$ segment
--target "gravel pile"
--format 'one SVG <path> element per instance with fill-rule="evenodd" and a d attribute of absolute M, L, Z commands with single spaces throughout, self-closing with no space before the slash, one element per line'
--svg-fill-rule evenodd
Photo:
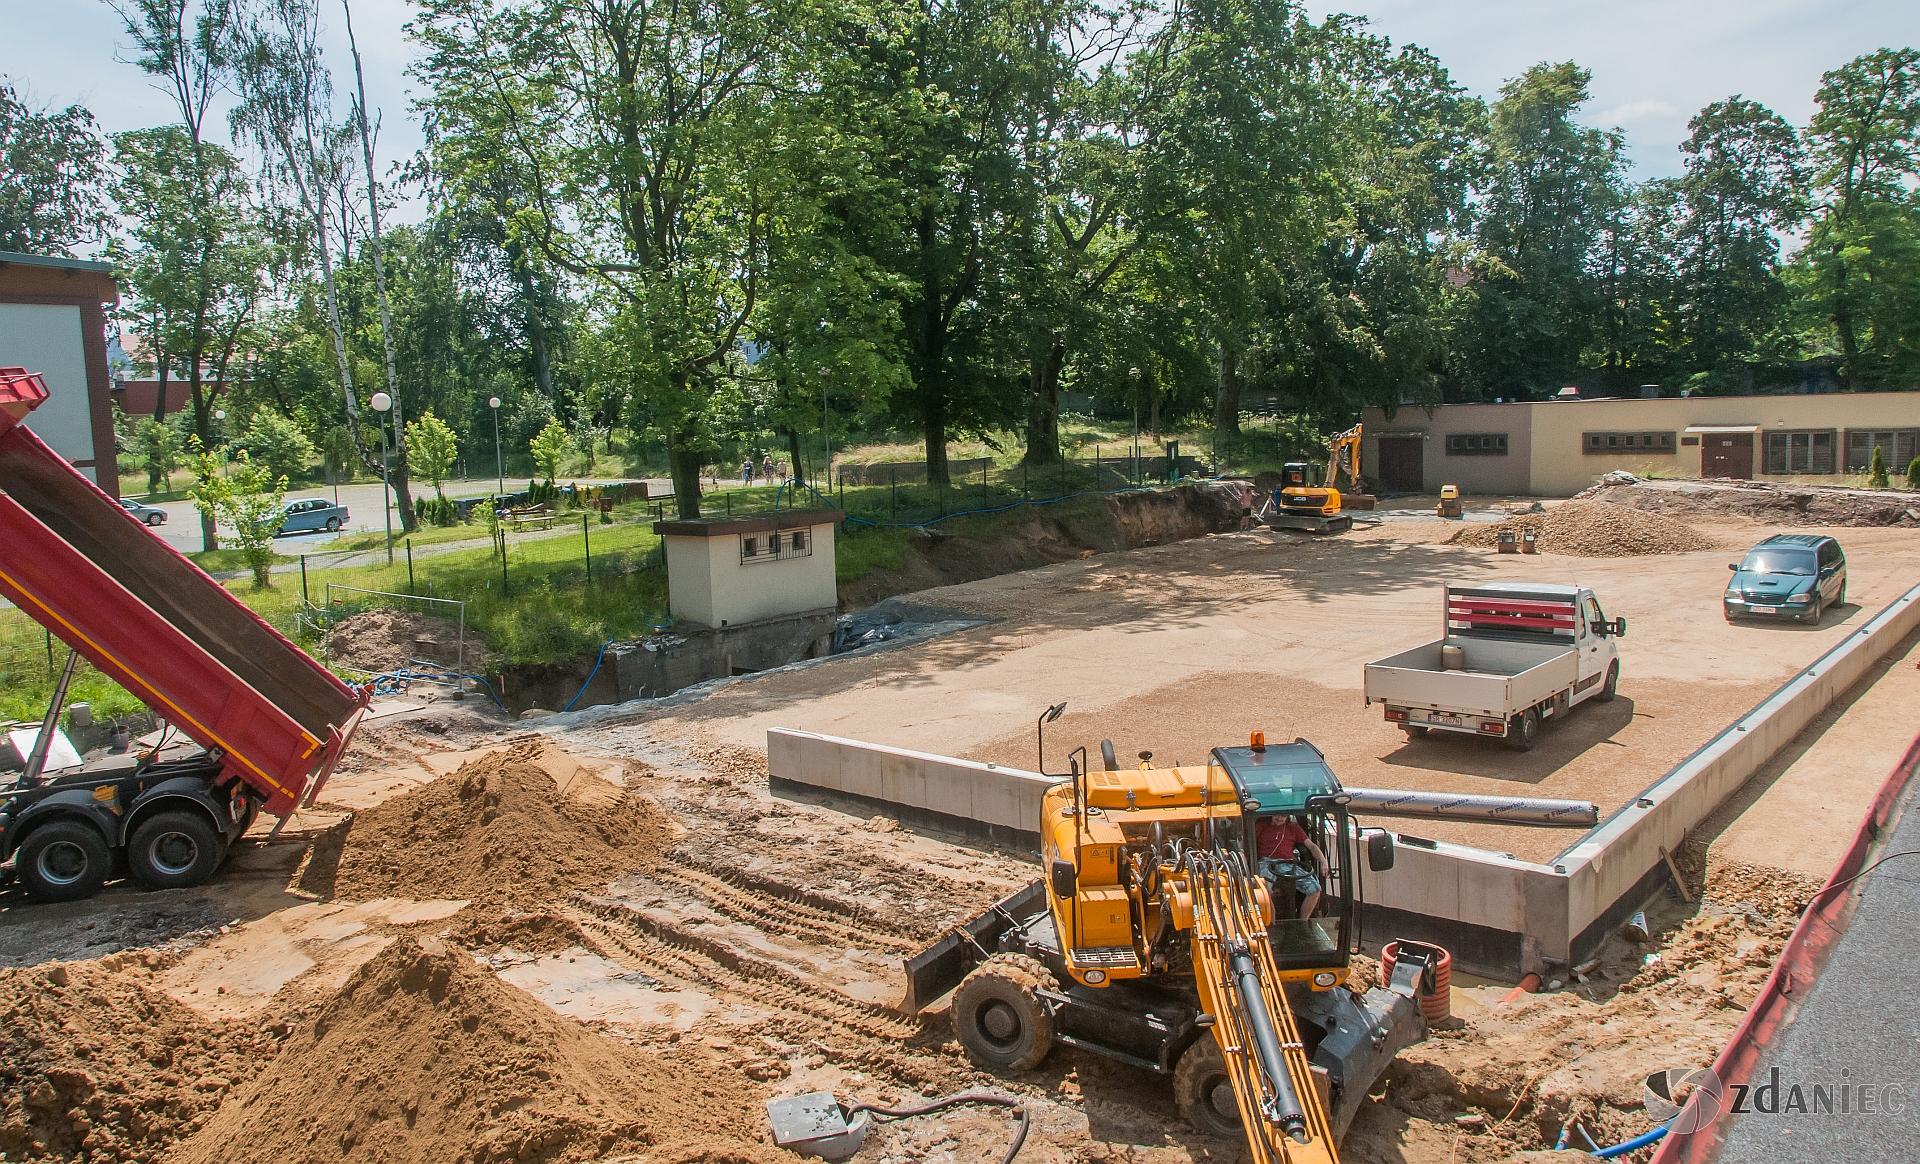
<path fill-rule="evenodd" d="M 1540 514 L 1520 515 L 1496 524 L 1471 525 L 1461 529 L 1449 540 L 1449 544 L 1494 548 L 1501 532 L 1507 531 L 1519 536 L 1524 529 L 1535 530 L 1541 552 L 1588 557 L 1616 557 L 1689 552 L 1715 548 L 1713 542 L 1692 527 L 1669 517 L 1599 501 L 1569 501 Z"/>

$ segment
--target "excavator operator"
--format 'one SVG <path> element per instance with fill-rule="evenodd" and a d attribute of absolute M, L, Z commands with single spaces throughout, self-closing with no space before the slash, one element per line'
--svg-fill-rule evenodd
<path fill-rule="evenodd" d="M 1269 816 L 1256 818 L 1257 873 L 1268 881 L 1276 895 L 1282 881 L 1290 881 L 1301 900 L 1300 919 L 1312 918 L 1321 898 L 1323 880 L 1328 876 L 1328 865 L 1322 850 L 1309 838 L 1305 829 L 1291 816 Z M 1318 876 L 1298 860 L 1297 849 L 1302 846 L 1311 854 Z"/>

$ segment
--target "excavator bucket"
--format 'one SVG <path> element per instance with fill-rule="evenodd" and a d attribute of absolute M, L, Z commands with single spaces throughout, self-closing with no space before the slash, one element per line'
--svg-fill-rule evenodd
<path fill-rule="evenodd" d="M 1004 898 L 976 917 L 958 925 L 945 936 L 921 952 L 905 960 L 906 995 L 899 1009 L 910 1015 L 918 1013 L 956 988 L 967 973 L 998 949 L 1002 937 L 1046 910 L 1045 882 L 1038 881 Z"/>

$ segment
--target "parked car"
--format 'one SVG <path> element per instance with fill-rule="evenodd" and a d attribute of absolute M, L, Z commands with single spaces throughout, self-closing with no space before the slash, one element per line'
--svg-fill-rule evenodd
<path fill-rule="evenodd" d="M 343 528 L 350 516 L 347 508 L 333 503 L 323 498 L 314 498 L 294 501 L 287 504 L 283 522 L 278 532 L 283 535 L 324 530 L 330 532 L 335 532 Z"/>
<path fill-rule="evenodd" d="M 1845 603 L 1847 568 L 1844 553 L 1834 537 L 1810 534 L 1781 534 L 1767 538 L 1750 549 L 1742 561 L 1728 566 L 1734 574 L 1723 597 L 1723 612 L 1729 623 L 1738 617 L 1791 618 L 1817 624 L 1827 607 Z"/>
<path fill-rule="evenodd" d="M 166 523 L 169 515 L 164 509 L 143 504 L 125 497 L 119 499 L 120 505 L 131 515 L 149 527 L 156 527 Z"/>

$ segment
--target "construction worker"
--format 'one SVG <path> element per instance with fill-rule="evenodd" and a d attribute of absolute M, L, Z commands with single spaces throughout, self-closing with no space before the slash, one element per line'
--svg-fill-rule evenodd
<path fill-rule="evenodd" d="M 1239 485 L 1238 491 L 1241 508 L 1241 531 L 1250 531 L 1252 524 L 1252 507 L 1254 495 L 1254 488 L 1252 482 L 1243 481 Z"/>
<path fill-rule="evenodd" d="M 1305 829 L 1292 817 L 1263 816 L 1256 819 L 1257 873 L 1269 882 L 1276 893 L 1281 881 L 1290 881 L 1302 900 L 1300 919 L 1311 918 L 1321 898 L 1323 880 L 1329 875 L 1327 862 L 1322 850 L 1309 838 Z M 1299 862 L 1297 850 L 1303 845 L 1312 856 L 1319 876 Z"/>

